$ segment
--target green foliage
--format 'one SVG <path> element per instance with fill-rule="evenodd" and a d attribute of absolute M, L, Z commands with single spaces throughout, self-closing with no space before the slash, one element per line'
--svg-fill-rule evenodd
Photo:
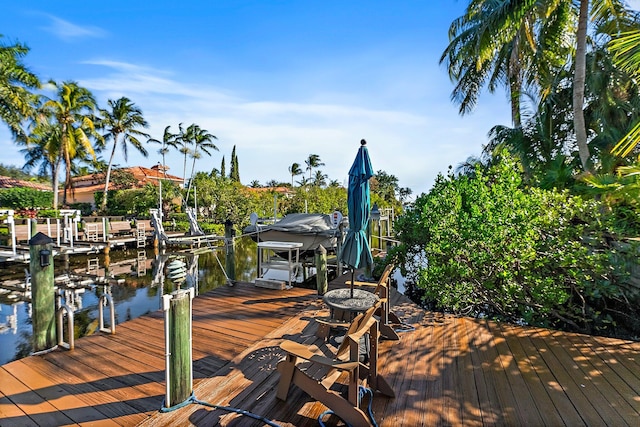
<path fill-rule="evenodd" d="M 474 176 L 438 176 L 434 189 L 418 198 L 415 204 L 395 225 L 402 244 L 391 253 L 415 274 L 411 277 L 424 293 L 424 300 L 437 308 L 458 313 L 490 316 L 537 325 L 562 327 L 585 332 L 592 332 L 611 327 L 614 312 L 621 309 L 620 302 L 633 297 L 620 286 L 627 275 L 620 262 L 613 259 L 600 203 L 593 200 L 587 201 L 562 192 L 523 187 L 521 180 L 520 166 L 511 159 L 503 159 L 485 172 L 478 167 Z M 624 308 L 629 313 L 635 310 L 629 305 Z"/>
<path fill-rule="evenodd" d="M 38 218 L 58 218 L 60 217 L 59 212 L 59 210 L 51 209 L 40 209 L 37 214 Z"/>
<path fill-rule="evenodd" d="M 194 180 L 197 187 L 197 205 L 199 209 L 199 216 L 204 220 L 219 224 L 223 224 L 228 219 L 237 224 L 246 223 L 252 210 L 251 197 L 249 193 L 240 183 L 218 176 L 211 177 L 206 174 L 197 174 Z"/>
<path fill-rule="evenodd" d="M 52 206 L 53 200 L 53 192 L 43 191 L 34 189 L 21 187 L 15 187 L 13 188 L 0 190 L 0 207 L 15 209 L 28 208 L 47 208 Z"/>
<path fill-rule="evenodd" d="M 323 188 L 316 186 L 302 186 L 294 189 L 294 196 L 283 201 L 282 208 L 284 214 L 300 212 L 319 213 L 330 213 L 336 210 L 341 211 L 345 216 L 347 212 L 347 192 L 345 188 L 339 187 L 331 187 Z"/>
<path fill-rule="evenodd" d="M 111 173 L 110 182 L 115 189 L 125 189 L 133 187 L 138 181 L 135 177 L 133 173 L 127 170 L 121 169 L 113 169 Z"/>
<path fill-rule="evenodd" d="M 205 234 L 212 234 L 220 236 L 224 236 L 225 231 L 224 226 L 223 224 L 217 224 L 209 222 L 199 222 L 199 224 L 201 228 Z"/>
<path fill-rule="evenodd" d="M 74 204 L 70 204 L 70 208 L 80 210 L 82 216 L 87 216 L 91 215 L 93 211 L 93 207 L 91 203 L 72 203 Z"/>
<path fill-rule="evenodd" d="M 30 174 L 26 173 L 20 168 L 16 166 L 9 165 L 5 165 L 0 162 L 0 175 L 22 180 L 30 180 L 33 178 Z"/>
<path fill-rule="evenodd" d="M 125 215 L 130 216 L 145 217 L 149 215 L 149 209 L 153 208 L 157 208 L 158 202 L 158 187 L 148 183 L 144 188 L 140 189 L 118 190 L 109 190 L 107 200 L 107 212 L 111 215 Z M 102 200 L 100 191 L 93 196 L 98 201 Z"/>

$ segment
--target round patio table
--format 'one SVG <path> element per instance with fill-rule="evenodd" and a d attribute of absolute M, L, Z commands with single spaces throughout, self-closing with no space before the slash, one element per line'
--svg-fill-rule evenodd
<path fill-rule="evenodd" d="M 324 301 L 330 309 L 332 319 L 350 321 L 357 313 L 365 311 L 373 306 L 380 298 L 371 292 L 360 289 L 353 289 L 353 297 L 351 297 L 351 288 L 342 288 L 329 291 L 322 297 Z"/>

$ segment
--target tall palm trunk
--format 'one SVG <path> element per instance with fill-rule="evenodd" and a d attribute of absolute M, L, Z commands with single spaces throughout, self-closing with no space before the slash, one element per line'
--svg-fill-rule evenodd
<path fill-rule="evenodd" d="M 52 179 L 53 201 L 53 209 L 56 210 L 58 209 L 59 199 L 58 191 L 59 187 L 59 181 L 58 179 L 60 163 L 58 159 L 55 164 L 52 164 Z"/>
<path fill-rule="evenodd" d="M 69 143 L 68 136 L 66 136 L 66 126 L 68 125 L 64 124 L 62 134 L 62 157 L 64 157 L 65 167 L 65 179 L 63 195 L 63 206 L 67 206 L 67 192 L 70 187 L 71 165 L 71 161 L 68 146 Z"/>
<path fill-rule="evenodd" d="M 519 50 L 518 48 L 519 36 L 516 35 L 510 57 L 509 62 L 509 84 L 512 121 L 514 128 L 521 128 L 521 120 L 520 101 L 522 86 L 522 75 L 519 57 Z"/>
<path fill-rule="evenodd" d="M 109 186 L 111 170 L 114 157 L 117 145 L 118 134 L 114 134 L 114 142 L 112 151 L 108 165 L 106 174 L 105 183 L 105 187 L 103 195 L 103 198 L 101 206 L 101 210 L 103 211 L 106 209 L 107 203 L 108 186 Z"/>
<path fill-rule="evenodd" d="M 184 155 L 183 170 L 183 189 L 186 184 L 186 173 L 187 157 L 187 153 L 186 151 Z"/>
<path fill-rule="evenodd" d="M 579 19 L 578 24 L 576 50 L 575 65 L 575 71 L 573 85 L 573 101 L 574 129 L 582 167 L 585 172 L 590 172 L 591 168 L 589 160 L 590 156 L 587 140 L 586 126 L 583 112 L 584 103 L 586 64 L 586 39 L 589 0 L 580 0 Z"/>
<path fill-rule="evenodd" d="M 190 190 L 192 186 L 194 174 L 196 160 L 196 156 L 194 154 L 193 160 L 189 183 L 186 197 L 185 204 L 187 204 L 189 199 L 190 194 Z"/>

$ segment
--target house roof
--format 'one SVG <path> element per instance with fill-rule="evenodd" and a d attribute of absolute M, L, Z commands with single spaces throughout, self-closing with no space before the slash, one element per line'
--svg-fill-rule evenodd
<path fill-rule="evenodd" d="M 119 170 L 131 173 L 137 181 L 137 187 L 141 187 L 148 183 L 156 185 L 160 179 L 165 180 L 182 183 L 183 179 L 174 175 L 166 174 L 161 166 L 155 166 L 149 168 L 138 166 L 121 168 Z M 88 175 L 73 177 L 72 180 L 74 192 L 87 193 L 91 193 L 104 190 L 105 173 L 95 173 Z M 113 189 L 114 184 L 110 181 L 110 189 Z"/>
<path fill-rule="evenodd" d="M 21 180 L 10 177 L 4 176 L 0 176 L 0 189 L 7 189 L 19 187 L 20 188 L 29 188 L 36 189 L 42 191 L 52 191 L 51 184 L 45 184 L 29 181 Z"/>

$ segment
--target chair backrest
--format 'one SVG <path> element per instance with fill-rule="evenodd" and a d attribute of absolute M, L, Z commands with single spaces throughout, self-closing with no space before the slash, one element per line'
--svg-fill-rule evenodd
<path fill-rule="evenodd" d="M 379 288 L 382 286 L 387 287 L 391 273 L 395 267 L 394 263 L 389 263 L 385 268 L 378 282 L 375 290 L 374 293 L 379 294 Z"/>
<path fill-rule="evenodd" d="M 381 306 L 381 302 L 377 301 L 374 305 L 363 313 L 358 314 L 353 320 L 344 336 L 344 338 L 338 349 L 336 353 L 336 358 L 341 359 L 349 350 L 348 336 L 354 334 L 358 332 L 362 329 L 368 327 L 368 321 L 372 318 L 374 314 Z"/>

